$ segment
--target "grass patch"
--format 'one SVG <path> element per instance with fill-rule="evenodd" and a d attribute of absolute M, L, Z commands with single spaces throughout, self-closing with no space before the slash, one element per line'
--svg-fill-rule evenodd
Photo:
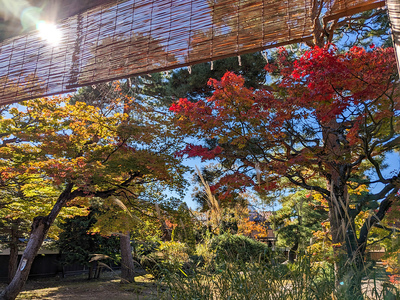
<path fill-rule="evenodd" d="M 210 300 L 274 300 L 278 299 L 287 300 L 353 300 L 357 298 L 348 295 L 347 291 L 335 288 L 333 267 L 328 264 L 312 264 L 309 259 L 305 258 L 293 264 L 265 263 L 253 262 L 243 263 L 227 263 L 219 266 L 213 271 L 201 269 L 185 277 L 178 273 L 168 275 L 163 279 L 169 288 L 161 295 L 159 299 L 187 299 Z M 371 274 L 371 279 L 366 278 L 363 284 L 363 292 L 364 300 L 393 300 L 400 299 L 400 295 L 396 287 Z"/>

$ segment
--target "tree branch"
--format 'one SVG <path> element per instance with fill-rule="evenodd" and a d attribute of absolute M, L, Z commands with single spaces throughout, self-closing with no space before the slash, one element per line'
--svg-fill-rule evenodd
<path fill-rule="evenodd" d="M 380 204 L 378 212 L 374 215 L 369 217 L 364 223 L 360 230 L 360 234 L 358 240 L 358 244 L 362 251 L 365 251 L 368 235 L 371 228 L 376 224 L 382 220 L 393 203 L 397 197 L 396 194 L 397 194 L 397 190 L 395 190 L 390 193 Z"/>
<path fill-rule="evenodd" d="M 286 174 L 285 177 L 289 179 L 289 181 L 296 185 L 297 186 L 299 186 L 308 190 L 312 190 L 316 191 L 320 193 L 326 197 L 330 197 L 330 192 L 326 189 L 322 188 L 318 186 L 313 186 L 309 185 L 305 182 L 304 178 L 302 178 L 296 174 L 297 175 L 292 175 Z M 301 179 L 301 182 L 294 179 L 294 177 L 297 177 Z"/>
<path fill-rule="evenodd" d="M 386 230 L 386 231 L 400 233 L 400 229 L 398 229 L 394 227 L 389 227 L 381 225 L 378 223 L 374 225 L 375 227 Z"/>

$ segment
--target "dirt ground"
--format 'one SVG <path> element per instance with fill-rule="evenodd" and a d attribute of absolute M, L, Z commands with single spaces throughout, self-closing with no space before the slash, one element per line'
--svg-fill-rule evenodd
<path fill-rule="evenodd" d="M 105 273 L 100 279 L 94 280 L 87 280 L 85 276 L 78 276 L 63 278 L 50 278 L 29 280 L 20 294 L 17 298 L 19 300 L 37 299 L 46 300 L 56 300 L 60 299 L 65 300 L 69 299 L 100 300 L 111 300 L 115 299 L 120 300 L 151 300 L 160 299 L 157 295 L 157 286 L 155 281 L 145 277 L 137 277 L 135 283 L 129 284 L 121 284 L 117 274 Z M 0 284 L 0 290 L 4 288 L 6 284 Z"/>

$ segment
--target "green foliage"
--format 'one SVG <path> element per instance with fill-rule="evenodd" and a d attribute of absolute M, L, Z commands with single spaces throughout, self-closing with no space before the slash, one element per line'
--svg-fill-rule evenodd
<path fill-rule="evenodd" d="M 195 221 L 189 209 L 186 204 L 181 204 L 175 214 L 175 221 L 177 225 L 173 230 L 172 234 L 173 240 L 183 242 L 181 243 L 186 243 L 189 252 L 192 253 L 194 252 L 196 246 L 195 231 Z"/>
<path fill-rule="evenodd" d="M 246 237 L 242 235 L 233 235 L 229 233 L 224 233 L 224 234 L 217 236 L 212 239 L 210 249 L 216 253 L 215 261 L 220 264 L 223 263 L 245 262 L 256 261 L 262 261 L 267 262 L 271 253 L 271 249 L 267 245 L 263 243 L 250 238 Z"/>
<path fill-rule="evenodd" d="M 87 216 L 76 216 L 72 218 L 65 219 L 63 223 L 59 226 L 64 230 L 60 233 L 60 238 L 58 242 L 59 248 L 63 255 L 62 258 L 61 263 L 65 265 L 76 263 L 89 266 L 90 260 L 94 254 L 102 254 L 108 256 L 110 259 L 105 262 L 108 263 L 119 261 L 119 238 L 116 236 L 103 236 L 98 233 L 90 233 L 89 231 L 96 221 L 95 214 L 93 211 Z"/>
<path fill-rule="evenodd" d="M 160 245 L 160 238 L 157 236 L 153 236 L 149 235 L 148 237 L 140 241 L 135 241 L 134 244 L 134 248 L 135 254 L 139 260 L 143 257 L 148 256 L 152 253 L 156 251 Z"/>
<path fill-rule="evenodd" d="M 323 229 L 321 223 L 328 219 L 328 214 L 327 207 L 323 206 L 310 192 L 302 190 L 298 190 L 293 193 L 281 197 L 280 201 L 282 206 L 271 218 L 275 228 L 278 240 L 277 245 L 281 247 L 288 247 L 292 248 L 292 251 L 305 250 L 310 243 L 310 239 L 315 243 L 315 238 L 314 233 Z M 293 258 L 294 256 L 289 257 Z"/>
<path fill-rule="evenodd" d="M 174 241 L 168 241 L 164 242 L 160 241 L 158 246 L 155 251 L 141 258 L 141 262 L 147 271 L 155 277 L 158 278 L 163 274 L 170 273 L 170 274 L 174 273 L 183 272 L 182 269 L 185 263 L 188 263 L 189 259 L 189 250 L 187 245 L 183 243 Z"/>
<path fill-rule="evenodd" d="M 240 262 L 222 265 L 217 271 L 212 271 L 198 268 L 195 273 L 182 276 L 174 274 L 164 277 L 161 281 L 169 287 L 166 292 L 158 294 L 160 299 L 191 299 L 212 300 L 216 299 L 227 300 L 235 299 L 240 300 L 274 300 L 278 299 L 303 300 L 337 300 L 341 299 L 352 300 L 356 299 L 354 295 L 349 295 L 345 289 L 335 289 L 335 280 L 333 264 L 325 263 L 312 263 L 308 256 L 304 256 L 292 264 L 284 265 L 274 263 L 280 258 L 277 257 L 266 263 L 261 263 L 254 261 L 246 263 Z M 370 274 L 366 281 L 363 294 L 365 300 L 396 299 L 400 296 L 399 292 L 394 286 L 387 283 L 382 283 L 374 274 Z"/>
<path fill-rule="evenodd" d="M 174 270 L 180 268 L 189 258 L 187 251 L 188 253 L 188 247 L 184 243 L 172 241 L 168 241 L 166 242 L 162 242 L 159 247 L 158 250 L 159 251 L 158 255 L 161 255 L 162 259 L 161 262 L 165 263 L 165 264 L 170 266 L 172 270 Z"/>
<path fill-rule="evenodd" d="M 212 244 L 212 236 L 210 232 L 206 231 L 204 235 L 204 240 L 196 245 L 196 250 L 195 254 L 199 257 L 201 258 L 201 260 L 206 268 L 213 268 L 213 264 L 216 254 L 215 256 L 216 250 L 211 248 Z"/>

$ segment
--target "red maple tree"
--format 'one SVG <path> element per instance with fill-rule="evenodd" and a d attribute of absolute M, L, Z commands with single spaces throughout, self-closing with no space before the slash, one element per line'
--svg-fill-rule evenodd
<path fill-rule="evenodd" d="M 261 193 L 294 186 L 318 192 L 326 199 L 329 205 L 331 233 L 336 255 L 345 258 L 361 269 L 370 228 L 381 221 L 397 198 L 396 193 L 400 186 L 397 174 L 385 177 L 382 172 L 382 159 L 388 151 L 399 148 L 400 127 L 397 123 L 400 111 L 396 66 L 393 50 L 372 47 L 368 50 L 355 46 L 347 52 L 339 52 L 334 45 L 312 48 L 297 59 L 293 59 L 284 48 L 280 49 L 278 58 L 265 68 L 276 81 L 263 89 L 249 89 L 245 87 L 243 78 L 228 71 L 220 81 L 210 79 L 209 83 L 215 90 L 212 97 L 194 103 L 182 98 L 169 109 L 177 114 L 176 125 L 188 134 L 203 138 L 198 145 L 189 145 L 180 153 L 190 157 L 197 156 L 207 159 L 219 160 L 226 170 L 226 175 L 220 180 L 220 184 L 232 186 L 226 193 L 238 188 L 253 187 Z M 369 186 L 378 181 L 385 187 L 377 194 L 363 193 L 349 198 L 349 190 L 361 185 Z M 357 233 L 354 221 L 359 212 L 371 209 L 377 209 L 375 214 L 371 214 Z M 353 280 L 353 291 L 360 292 L 360 277 Z M 342 267 L 337 278 L 341 281 L 349 270 Z M 374 176 L 367 177 L 364 172 L 374 170 Z"/>

